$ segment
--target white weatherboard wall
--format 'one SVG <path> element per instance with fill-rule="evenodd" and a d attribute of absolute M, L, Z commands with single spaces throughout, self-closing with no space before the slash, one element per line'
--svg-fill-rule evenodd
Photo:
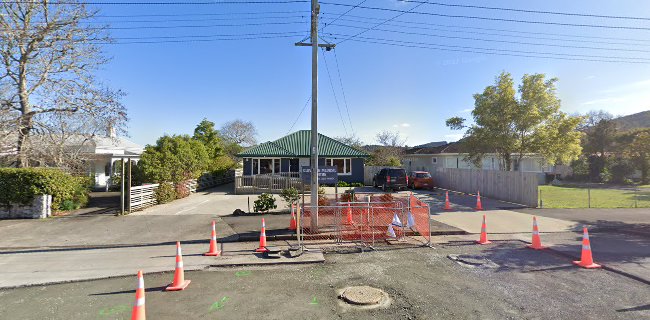
<path fill-rule="evenodd" d="M 481 195 L 489 198 L 521 204 L 531 207 L 538 207 L 538 174 L 533 172 L 504 171 L 492 170 L 470 169 L 438 168 L 431 173 L 434 179 L 434 185 L 441 188 L 473 194 L 480 190 Z"/>

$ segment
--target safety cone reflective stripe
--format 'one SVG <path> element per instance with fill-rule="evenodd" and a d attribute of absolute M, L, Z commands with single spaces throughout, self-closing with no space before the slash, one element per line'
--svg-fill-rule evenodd
<path fill-rule="evenodd" d="M 221 252 L 221 251 L 218 250 L 217 243 L 216 230 L 215 225 L 215 221 L 212 221 L 212 227 L 209 251 L 203 254 L 206 256 L 220 256 Z"/>
<path fill-rule="evenodd" d="M 176 259 L 176 265 L 174 277 L 173 282 L 166 289 L 166 291 L 176 291 L 183 290 L 190 284 L 191 280 L 185 280 L 184 275 L 184 269 L 182 257 L 182 252 L 180 242 L 177 242 Z"/>
<path fill-rule="evenodd" d="M 480 240 L 475 242 L 479 243 L 477 244 L 489 244 L 492 242 L 487 239 L 487 238 L 486 215 L 483 215 L 483 220 L 481 229 Z"/>
<path fill-rule="evenodd" d="M 388 228 L 387 233 L 388 237 L 392 238 L 396 238 L 397 237 L 393 229 L 393 225 L 391 224 L 392 225 L 388 225 Z"/>
<path fill-rule="evenodd" d="M 448 211 L 452 210 L 451 205 L 450 207 L 449 195 L 448 191 L 446 191 L 445 196 L 445 204 L 443 209 Z"/>
<path fill-rule="evenodd" d="M 594 263 L 591 249 L 589 236 L 586 226 L 583 229 L 583 239 L 582 244 L 581 261 L 573 261 L 573 263 L 582 267 L 590 269 L 597 268 L 601 268 L 601 265 Z"/>
<path fill-rule="evenodd" d="M 546 247 L 542 246 L 537 221 L 535 216 L 533 216 L 533 223 L 532 240 L 532 244 L 526 246 L 529 248 L 537 250 L 545 249 Z"/>
<path fill-rule="evenodd" d="M 136 300 L 134 306 L 132 310 L 132 315 L 131 320 L 146 320 L 145 303 L 145 291 L 143 275 L 142 271 L 138 271 L 138 285 L 136 291 Z"/>
<path fill-rule="evenodd" d="M 260 234 L 260 246 L 254 251 L 259 252 L 267 252 L 266 245 L 267 247 L 266 241 L 265 222 L 264 218 L 262 218 L 262 228 Z"/>
<path fill-rule="evenodd" d="M 414 228 L 416 224 L 415 223 L 414 218 L 411 212 L 412 211 L 408 211 L 407 216 L 407 227 L 411 229 L 413 229 Z"/>
<path fill-rule="evenodd" d="M 292 204 L 291 207 L 291 218 L 289 228 L 289 230 L 296 230 L 297 228 L 297 224 L 295 218 L 294 212 L 295 204 Z"/>
<path fill-rule="evenodd" d="M 402 227 L 402 223 L 397 214 L 398 213 L 394 213 L 394 216 L 391 224 L 394 226 Z"/>
<path fill-rule="evenodd" d="M 480 191 L 478 192 L 477 193 L 477 202 L 475 210 L 483 210 L 483 209 L 481 201 Z"/>

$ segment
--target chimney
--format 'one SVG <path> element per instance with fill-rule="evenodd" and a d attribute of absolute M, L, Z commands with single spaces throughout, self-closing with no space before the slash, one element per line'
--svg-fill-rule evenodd
<path fill-rule="evenodd" d="M 116 131 L 112 123 L 109 123 L 107 126 L 106 133 L 106 137 L 111 138 L 116 138 Z"/>

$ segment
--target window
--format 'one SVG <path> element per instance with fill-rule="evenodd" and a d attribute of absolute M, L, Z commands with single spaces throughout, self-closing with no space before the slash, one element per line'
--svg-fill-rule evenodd
<path fill-rule="evenodd" d="M 349 158 L 330 158 L 325 161 L 326 166 L 335 166 L 337 167 L 337 171 L 339 175 L 350 175 L 351 173 L 351 159 Z"/>
<path fill-rule="evenodd" d="M 272 158 L 259 158 L 255 159 L 252 159 L 252 175 L 261 174 L 271 174 L 280 172 L 280 159 Z"/>
<path fill-rule="evenodd" d="M 289 172 L 299 172 L 299 160 L 298 158 L 294 158 L 289 160 Z"/>
<path fill-rule="evenodd" d="M 437 158 L 435 157 L 433 157 L 431 158 L 432 164 L 436 164 L 437 162 Z"/>

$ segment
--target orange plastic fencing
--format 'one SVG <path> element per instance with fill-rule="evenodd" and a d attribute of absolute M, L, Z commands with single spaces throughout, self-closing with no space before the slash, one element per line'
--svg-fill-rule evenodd
<path fill-rule="evenodd" d="M 428 205 L 411 195 L 403 196 L 389 194 L 375 195 L 361 195 L 357 194 L 354 198 L 343 195 L 321 195 L 319 202 L 318 218 L 312 222 L 312 211 L 308 205 L 303 204 L 303 209 L 300 221 L 300 226 L 305 240 L 319 240 L 330 239 L 340 242 L 346 241 L 353 242 L 360 242 L 366 245 L 373 245 L 380 241 L 388 239 L 401 239 L 405 237 L 419 235 L 423 236 L 426 242 L 430 244 L 429 213 Z"/>

